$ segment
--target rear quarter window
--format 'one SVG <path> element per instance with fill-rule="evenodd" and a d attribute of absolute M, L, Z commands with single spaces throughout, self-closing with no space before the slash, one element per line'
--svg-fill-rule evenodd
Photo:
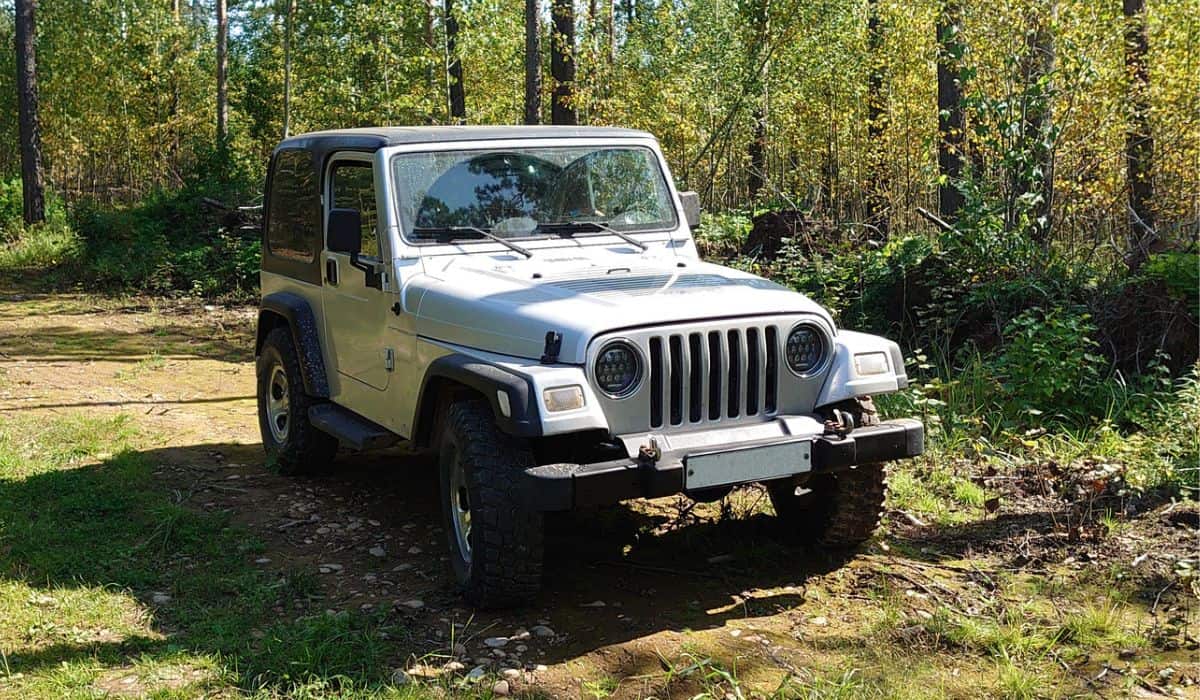
<path fill-rule="evenodd" d="M 320 202 L 311 153 L 303 150 L 286 150 L 277 153 L 273 167 L 269 196 L 269 208 L 267 218 L 267 240 L 269 252 L 273 256 L 289 260 L 308 263 L 314 260 L 320 237 Z"/>

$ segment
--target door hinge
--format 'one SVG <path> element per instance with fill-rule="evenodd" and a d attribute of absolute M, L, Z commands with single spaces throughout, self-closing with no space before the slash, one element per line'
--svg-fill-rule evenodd
<path fill-rule="evenodd" d="M 385 351 L 384 363 L 385 365 L 385 370 L 390 372 L 394 370 L 394 350 L 391 348 L 386 348 Z"/>

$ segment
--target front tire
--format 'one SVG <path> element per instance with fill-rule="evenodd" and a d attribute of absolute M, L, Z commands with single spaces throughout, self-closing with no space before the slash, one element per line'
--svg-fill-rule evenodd
<path fill-rule="evenodd" d="M 522 444 L 498 430 L 489 406 L 481 399 L 451 403 L 444 416 L 440 449 L 440 489 L 443 507 L 443 522 L 449 546 L 451 567 L 464 596 L 473 605 L 484 608 L 510 607 L 530 602 L 540 589 L 544 534 L 543 513 L 524 507 L 517 491 L 519 471 L 534 464 L 532 453 Z"/>
<path fill-rule="evenodd" d="M 328 472 L 338 446 L 337 439 L 315 428 L 308 420 L 308 410 L 316 401 L 304 393 L 304 386 L 298 357 L 288 328 L 279 327 L 270 331 L 264 340 L 256 368 L 259 419 L 262 442 L 270 463 L 283 475 L 310 475 Z"/>
<path fill-rule="evenodd" d="M 864 464 L 834 474 L 813 474 L 803 486 L 804 492 L 797 496 L 795 482 L 788 480 L 767 484 L 768 493 L 782 525 L 789 535 L 802 542 L 833 549 L 851 549 L 868 540 L 878 527 L 884 508 L 887 472 L 884 464 Z M 849 414 L 856 427 L 879 425 L 878 414 L 870 396 L 843 402 L 833 407 Z"/>

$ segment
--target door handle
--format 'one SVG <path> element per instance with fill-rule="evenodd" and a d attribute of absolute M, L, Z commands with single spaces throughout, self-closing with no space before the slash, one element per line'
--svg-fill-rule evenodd
<path fill-rule="evenodd" d="M 326 259 L 326 279 L 329 284 L 336 286 L 338 283 L 338 268 L 336 259 L 331 257 Z"/>

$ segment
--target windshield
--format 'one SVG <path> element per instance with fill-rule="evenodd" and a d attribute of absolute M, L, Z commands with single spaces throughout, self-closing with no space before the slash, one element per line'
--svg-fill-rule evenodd
<path fill-rule="evenodd" d="M 608 228 L 626 233 L 674 228 L 676 217 L 664 176 L 651 149 L 640 147 L 598 147 L 570 146 L 397 154 L 393 161 L 399 212 L 407 237 L 417 243 L 477 238 L 484 239 L 483 231 L 504 238 L 542 237 L 555 234 L 565 235 L 576 230 L 576 224 L 598 224 L 587 229 L 599 233 Z"/>

